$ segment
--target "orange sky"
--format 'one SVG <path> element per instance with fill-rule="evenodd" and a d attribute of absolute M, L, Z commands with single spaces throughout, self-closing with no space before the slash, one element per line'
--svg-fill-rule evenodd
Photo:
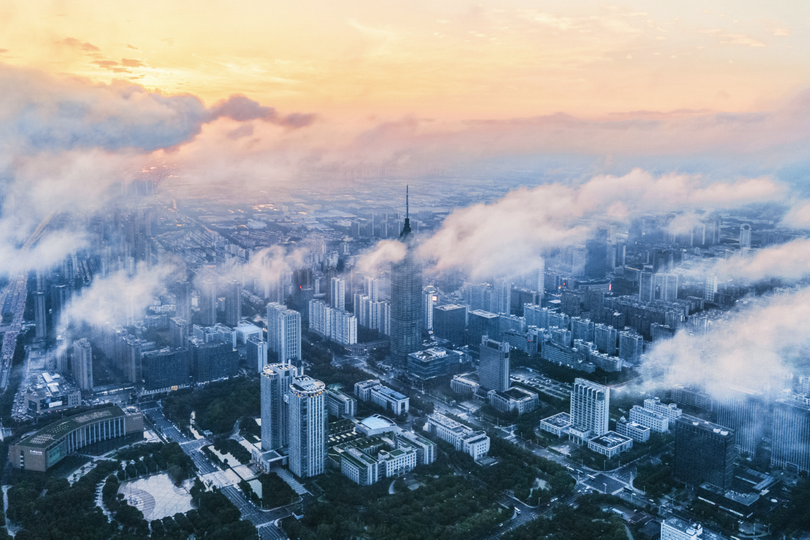
<path fill-rule="evenodd" d="M 121 78 L 169 93 L 190 92 L 210 103 L 236 92 L 281 109 L 319 113 L 335 119 L 399 118 L 406 115 L 449 120 L 522 117 L 560 112 L 587 117 L 627 111 L 697 109 L 741 111 L 764 109 L 810 84 L 810 57 L 807 53 L 810 2 L 782 2 L 775 7 L 763 2 L 630 1 L 615 4 L 585 1 L 557 2 L 532 1 L 466 2 L 447 0 L 441 2 L 377 0 L 280 2 L 267 0 L 215 1 L 117 0 L 113 2 L 6 0 L 0 4 L 0 61 L 59 74 L 75 74 L 101 83 Z"/>

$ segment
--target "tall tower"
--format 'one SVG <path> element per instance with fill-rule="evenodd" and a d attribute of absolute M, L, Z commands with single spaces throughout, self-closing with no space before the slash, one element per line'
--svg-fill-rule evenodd
<path fill-rule="evenodd" d="M 241 319 L 241 291 L 242 289 L 241 282 L 237 280 L 233 280 L 228 284 L 225 299 L 225 324 L 232 327 L 236 327 Z"/>
<path fill-rule="evenodd" d="M 204 279 L 199 286 L 199 297 L 200 323 L 204 326 L 211 326 L 217 323 L 217 304 L 216 283 L 210 279 Z"/>
<path fill-rule="evenodd" d="M 84 338 L 74 342 L 72 364 L 72 374 L 75 381 L 81 390 L 91 391 L 93 388 L 93 358 L 91 344 L 87 339 Z"/>
<path fill-rule="evenodd" d="M 287 402 L 289 418 L 289 469 L 302 479 L 324 473 L 326 454 L 327 420 L 328 410 L 325 405 L 325 383 L 307 376 L 299 376 L 294 378 L 289 386 L 287 397 Z"/>
<path fill-rule="evenodd" d="M 576 378 L 571 394 L 570 413 L 572 426 L 581 432 L 589 432 L 591 437 L 602 435 L 608 431 L 609 423 L 609 410 L 610 388 L 581 378 Z"/>
<path fill-rule="evenodd" d="M 748 224 L 742 224 L 740 228 L 740 239 L 739 241 L 741 249 L 746 249 L 751 247 L 751 226 Z"/>
<path fill-rule="evenodd" d="M 296 311 L 287 309 L 285 305 L 277 303 L 270 303 L 267 307 L 268 331 L 268 349 L 276 354 L 277 361 L 283 363 L 288 361 L 301 359 L 301 315 Z"/>
<path fill-rule="evenodd" d="M 510 359 L 509 355 L 510 347 L 509 343 L 495 341 L 483 335 L 480 350 L 479 375 L 480 382 L 482 386 L 490 390 L 507 391 L 510 387 Z"/>
<path fill-rule="evenodd" d="M 36 333 L 36 339 L 39 341 L 44 341 L 47 337 L 46 314 L 45 292 L 37 291 L 33 293 L 35 304 L 34 303 Z"/>
<path fill-rule="evenodd" d="M 330 307 L 341 310 L 345 310 L 345 280 L 335 277 L 330 280 Z"/>
<path fill-rule="evenodd" d="M 403 228 L 399 240 L 406 245 L 406 254 L 402 260 L 391 265 L 391 355 L 394 360 L 402 363 L 406 362 L 408 354 L 419 350 L 421 341 L 422 313 L 422 268 L 414 259 L 414 245 L 409 217 L 408 189 L 406 186 L 406 215 Z"/>
<path fill-rule="evenodd" d="M 187 281 L 180 281 L 175 284 L 176 308 L 176 316 L 181 318 L 188 322 L 192 321 L 191 314 L 191 284 Z"/>
<path fill-rule="evenodd" d="M 433 330 L 433 309 L 438 299 L 438 292 L 434 286 L 428 286 L 423 289 L 423 313 L 422 315 L 424 328 L 427 330 Z"/>
<path fill-rule="evenodd" d="M 283 398 L 297 372 L 295 366 L 288 364 L 267 364 L 261 372 L 261 446 L 265 451 L 278 449 L 288 444 L 288 423 L 287 404 Z"/>

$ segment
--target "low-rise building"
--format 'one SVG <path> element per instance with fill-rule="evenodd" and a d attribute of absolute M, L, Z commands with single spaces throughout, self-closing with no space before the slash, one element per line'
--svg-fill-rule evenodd
<path fill-rule="evenodd" d="M 362 420 L 356 424 L 355 429 L 367 437 L 372 437 L 394 432 L 399 431 L 399 429 L 395 423 L 389 419 L 377 414 L 376 414 Z"/>
<path fill-rule="evenodd" d="M 627 437 L 631 437 L 634 441 L 643 442 L 648 442 L 650 435 L 650 428 L 642 425 L 635 422 L 629 421 L 624 417 L 622 417 L 617 421 L 616 428 L 616 432 Z"/>
<path fill-rule="evenodd" d="M 372 436 L 334 446 L 330 449 L 329 456 L 330 463 L 339 464 L 341 472 L 354 482 L 360 485 L 371 485 L 382 479 L 399 476 L 413 470 L 420 461 L 417 448 L 408 438 Z"/>
<path fill-rule="evenodd" d="M 91 444 L 112 439 L 143 434 L 143 416 L 139 413 L 126 414 L 119 406 L 109 406 L 66 418 L 50 424 L 12 444 L 9 449 L 9 462 L 13 468 L 44 472 L 65 457 L 82 448 Z"/>
<path fill-rule="evenodd" d="M 633 422 L 649 428 L 653 431 L 663 433 L 669 431 L 669 421 L 667 417 L 639 406 L 636 405 L 631 408 L 629 415 L 630 422 Z"/>
<path fill-rule="evenodd" d="M 607 433 L 589 440 L 588 443 L 588 448 L 593 451 L 603 455 L 610 459 L 633 446 L 633 440 L 629 437 L 619 434 L 613 431 L 608 431 Z"/>
<path fill-rule="evenodd" d="M 661 403 L 659 397 L 654 398 L 649 398 L 644 400 L 644 409 L 651 411 L 667 418 L 670 423 L 674 421 L 682 416 L 682 411 L 675 403 L 665 404 Z"/>
<path fill-rule="evenodd" d="M 28 414 L 35 415 L 67 410 L 81 405 L 81 392 L 79 388 L 62 377 L 59 373 L 51 372 L 44 372 L 36 376 L 36 380 L 26 391 L 24 397 Z"/>
<path fill-rule="evenodd" d="M 539 395 L 519 387 L 513 387 L 504 392 L 492 390 L 488 393 L 490 404 L 497 410 L 504 412 L 516 411 L 520 414 L 528 413 L 536 409 L 539 405 Z"/>
<path fill-rule="evenodd" d="M 326 394 L 326 404 L 329 415 L 337 417 L 352 417 L 356 415 L 357 411 L 357 400 L 353 397 L 339 390 L 327 389 Z"/>
<path fill-rule="evenodd" d="M 408 355 L 407 370 L 410 375 L 421 380 L 428 380 L 443 376 L 458 370 L 457 365 L 461 363 L 463 357 L 461 353 L 457 351 L 453 351 L 440 347 L 434 347 L 421 351 L 413 352 Z"/>
<path fill-rule="evenodd" d="M 437 436 L 441 439 L 454 445 L 455 449 L 467 453 L 477 460 L 487 454 L 490 446 L 490 440 L 484 431 L 475 431 L 468 427 L 439 413 L 435 413 L 428 416 L 427 430 Z"/>
<path fill-rule="evenodd" d="M 726 537 L 704 529 L 700 523 L 693 523 L 674 517 L 670 517 L 661 522 L 661 535 L 660 540 L 726 540 Z"/>
<path fill-rule="evenodd" d="M 474 395 L 480 387 L 478 373 L 472 372 L 456 375 L 451 380 L 451 388 L 454 392 L 468 396 Z"/>
<path fill-rule="evenodd" d="M 406 396 L 388 387 L 381 384 L 379 380 L 375 380 L 362 381 L 355 384 L 355 395 L 362 401 L 369 401 L 391 412 L 395 415 L 406 414 L 409 410 L 409 398 Z"/>
<path fill-rule="evenodd" d="M 558 437 L 562 437 L 567 434 L 571 424 L 570 413 L 562 412 L 542 420 L 540 424 L 540 429 L 550 433 Z"/>
<path fill-rule="evenodd" d="M 417 450 L 417 463 L 420 465 L 429 464 L 434 462 L 436 458 L 436 443 L 412 431 L 403 431 L 398 436 L 400 445 L 404 439 Z"/>

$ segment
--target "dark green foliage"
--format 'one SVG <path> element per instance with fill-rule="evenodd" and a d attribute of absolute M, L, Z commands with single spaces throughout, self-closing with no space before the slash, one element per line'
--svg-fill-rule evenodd
<path fill-rule="evenodd" d="M 621 520 L 617 515 L 601 510 L 601 506 L 609 503 L 602 495 L 592 494 L 581 497 L 578 501 L 579 506 L 576 510 L 570 506 L 562 506 L 556 509 L 553 519 L 538 518 L 502 536 L 502 540 L 534 540 L 538 538 L 544 538 L 550 540 L 627 540 L 627 533 Z"/>
<path fill-rule="evenodd" d="M 247 449 L 235 440 L 228 438 L 219 438 L 214 440 L 214 448 L 221 453 L 224 454 L 228 453 L 235 457 L 240 463 L 245 464 L 249 463 L 251 459 L 251 456 Z M 238 464 L 232 463 L 231 466 L 234 466 Z"/>
<path fill-rule="evenodd" d="M 799 531 L 806 531 L 810 530 L 810 478 L 803 478 L 798 483 L 789 493 L 789 499 L 787 503 L 779 508 L 768 516 L 772 528 L 772 532 L 777 533 L 779 532 L 788 534 Z"/>
<path fill-rule="evenodd" d="M 638 466 L 637 471 L 637 475 L 634 480 L 634 486 L 645 491 L 649 497 L 657 499 L 668 493 L 675 487 L 676 483 L 673 474 L 673 470 L 671 462 L 663 460 L 659 465 L 647 464 Z"/>
<path fill-rule="evenodd" d="M 297 500 L 298 496 L 276 473 L 264 474 L 258 477 L 262 485 L 262 504 L 264 508 L 274 508 L 289 504 Z"/>
<path fill-rule="evenodd" d="M 283 525 L 292 539 L 311 540 L 326 538 L 337 540 L 353 538 L 359 535 L 377 540 L 464 540 L 478 538 L 492 530 L 508 516 L 496 503 L 497 496 L 493 493 L 475 486 L 471 481 L 458 476 L 447 476 L 436 479 L 426 479 L 425 485 L 414 491 L 406 490 L 395 495 L 386 495 L 389 482 L 381 482 L 371 487 L 359 487 L 341 475 L 331 474 L 317 481 L 324 490 L 326 502 L 318 502 L 310 507 L 301 522 L 286 520 Z"/>
<path fill-rule="evenodd" d="M 238 420 L 243 417 L 249 416 L 254 417 L 260 415 L 260 393 L 259 380 L 255 378 L 248 379 L 238 378 L 225 381 L 212 383 L 202 388 L 181 392 L 173 393 L 164 399 L 164 412 L 169 419 L 181 427 L 188 425 L 192 411 L 195 411 L 196 424 L 200 430 L 209 430 L 215 434 L 230 433 Z"/>

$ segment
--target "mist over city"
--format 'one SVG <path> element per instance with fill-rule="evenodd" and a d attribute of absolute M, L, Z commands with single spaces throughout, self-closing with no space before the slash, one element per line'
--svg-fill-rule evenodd
<path fill-rule="evenodd" d="M 0 4 L 0 455 L 3 501 L 0 538 L 35 539 L 511 540 L 548 539 L 658 540 L 810 539 L 810 50 L 810 7 L 797 2 L 684 2 L 667 6 L 632 0 L 616 4 L 512 0 L 388 3 L 363 0 L 223 3 L 10 0 Z"/>

